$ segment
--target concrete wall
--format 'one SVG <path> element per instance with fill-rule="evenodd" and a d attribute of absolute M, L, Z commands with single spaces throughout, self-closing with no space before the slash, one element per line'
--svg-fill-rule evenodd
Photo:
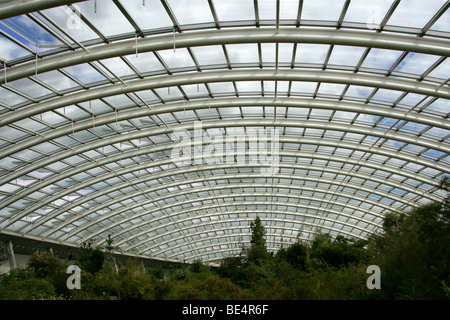
<path fill-rule="evenodd" d="M 22 268 L 26 267 L 31 256 L 30 255 L 20 254 L 15 254 L 15 258 L 17 267 L 19 268 L 23 267 Z M 10 270 L 10 262 L 11 261 L 7 260 L 1 264 L 0 267 L 0 274 L 4 274 L 9 272 Z"/>

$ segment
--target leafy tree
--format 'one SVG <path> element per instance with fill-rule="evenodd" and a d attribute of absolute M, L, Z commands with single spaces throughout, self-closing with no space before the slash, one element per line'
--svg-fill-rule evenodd
<path fill-rule="evenodd" d="M 450 242 L 450 213 L 447 197 L 443 202 L 434 202 L 416 207 L 407 212 L 393 213 L 388 216 L 384 225 L 385 233 L 371 237 L 368 248 L 373 260 L 373 264 L 377 264 L 382 270 L 382 289 L 379 298 L 388 299 L 443 299 L 446 294 L 446 288 L 450 283 L 450 252 L 447 247 Z"/>
<path fill-rule="evenodd" d="M 199 273 L 193 273 L 191 274 L 183 280 L 173 284 L 173 286 L 168 294 L 166 298 L 170 300 L 234 300 L 245 299 L 245 294 L 238 286 L 234 284 L 228 279 L 219 277 L 219 276 L 210 272 L 203 272 Z"/>
<path fill-rule="evenodd" d="M 9 274 L 3 275 L 0 278 L 0 300 L 40 300 L 44 299 L 49 300 L 59 299 L 53 286 L 48 282 L 42 279 L 37 278 L 31 269 L 18 269 L 11 270 Z"/>
<path fill-rule="evenodd" d="M 36 251 L 31 257 L 28 266 L 34 273 L 37 278 L 43 279 L 48 277 L 52 277 L 56 275 L 60 268 L 60 260 L 51 253 L 47 251 Z"/>
<path fill-rule="evenodd" d="M 270 256 L 267 250 L 266 245 L 265 235 L 266 235 L 265 229 L 258 215 L 255 220 L 250 223 L 250 227 L 252 235 L 250 243 L 251 245 L 247 253 L 248 261 L 255 264 L 260 265 L 264 262 L 268 260 Z"/>
<path fill-rule="evenodd" d="M 287 248 L 283 248 L 278 251 L 276 257 L 280 260 L 284 260 L 288 262 L 288 263 L 295 268 L 304 269 L 306 265 L 306 262 L 308 258 L 309 251 L 308 246 L 299 242 L 297 242 Z"/>
<path fill-rule="evenodd" d="M 317 234 L 312 243 L 310 257 L 324 263 L 329 266 L 336 267 L 346 266 L 352 263 L 359 263 L 363 256 L 362 252 L 362 243 L 351 240 L 341 236 L 337 237 L 333 240 L 329 234 Z"/>
<path fill-rule="evenodd" d="M 118 291 L 121 299 L 126 300 L 132 300 L 155 299 L 155 287 L 154 283 L 157 281 L 155 277 L 146 273 L 142 265 L 140 265 L 135 261 L 130 259 L 127 262 L 125 267 L 120 269 L 119 274 L 119 287 Z"/>
<path fill-rule="evenodd" d="M 79 252 L 78 263 L 80 268 L 84 271 L 92 274 L 96 274 L 102 267 L 105 260 L 105 253 L 99 247 L 93 248 L 91 246 L 91 242 L 86 242 L 88 243 L 83 243 L 81 247 Z"/>
<path fill-rule="evenodd" d="M 266 241 L 265 240 L 265 236 L 266 234 L 264 226 L 262 224 L 261 220 L 258 215 L 255 220 L 250 223 L 250 227 L 252 235 L 251 240 L 250 242 L 252 246 L 265 246 Z"/>

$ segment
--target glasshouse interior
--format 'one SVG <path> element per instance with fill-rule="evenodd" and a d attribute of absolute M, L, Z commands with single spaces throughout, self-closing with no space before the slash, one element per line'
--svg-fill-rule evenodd
<path fill-rule="evenodd" d="M 0 299 L 150 299 L 156 300 L 249 299 L 291 300 L 312 299 L 450 299 L 450 6 L 450 0 L 66 0 L 1 0 L 0 11 Z"/>

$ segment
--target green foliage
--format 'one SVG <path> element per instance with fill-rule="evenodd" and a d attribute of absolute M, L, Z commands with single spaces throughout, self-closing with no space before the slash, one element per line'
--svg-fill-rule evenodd
<path fill-rule="evenodd" d="M 103 266 L 104 261 L 106 256 L 104 252 L 98 247 L 92 249 L 90 241 L 89 243 L 83 243 L 80 249 L 79 253 L 78 262 L 77 260 L 78 265 L 82 270 L 92 274 L 96 274 Z"/>
<path fill-rule="evenodd" d="M 306 262 L 308 258 L 308 248 L 304 243 L 297 242 L 292 245 L 286 249 L 284 247 L 277 252 L 276 257 L 279 260 L 284 260 L 288 262 L 292 266 L 295 268 L 304 269 L 306 266 Z"/>
<path fill-rule="evenodd" d="M 266 261 L 268 260 L 270 256 L 268 252 L 265 244 L 266 242 L 264 237 L 266 233 L 261 221 L 258 216 L 254 221 L 250 223 L 250 228 L 252 235 L 250 243 L 251 245 L 247 252 L 247 258 L 249 263 L 253 263 L 258 265 L 262 265 Z"/>
<path fill-rule="evenodd" d="M 0 300 L 50 300 L 59 299 L 53 286 L 45 280 L 37 278 L 35 274 L 29 269 L 14 269 L 16 270 L 11 270 L 9 274 L 0 276 Z"/>
<path fill-rule="evenodd" d="M 59 272 L 60 263 L 59 259 L 51 253 L 47 251 L 36 251 L 31 257 L 28 263 L 28 267 L 33 271 L 36 277 L 42 279 L 55 276 Z"/>
<path fill-rule="evenodd" d="M 8 254 L 6 245 L 1 241 L 0 242 L 0 264 L 8 260 Z"/>
<path fill-rule="evenodd" d="M 252 246 L 260 246 L 264 247 L 265 245 L 265 238 L 264 238 L 266 234 L 265 229 L 258 215 L 255 221 L 254 221 L 250 223 L 250 227 L 252 235 L 252 237 L 250 242 Z"/>
<path fill-rule="evenodd" d="M 192 273 L 183 280 L 175 283 L 167 296 L 167 300 L 235 300 L 244 299 L 245 295 L 239 287 L 232 283 L 229 279 L 225 279 L 209 272 L 204 272 L 200 273 Z"/>
<path fill-rule="evenodd" d="M 396 224 L 386 225 L 386 233 L 372 237 L 368 249 L 372 256 L 373 261 L 381 268 L 383 289 L 381 298 L 388 299 L 441 299 L 445 297 L 445 292 L 442 282 L 449 284 L 450 252 L 447 247 L 450 242 L 450 221 L 449 212 L 442 203 L 431 203 L 413 209 L 407 213 L 395 213 L 391 215 L 401 217 Z"/>
<path fill-rule="evenodd" d="M 0 299 L 118 299 L 127 300 L 162 299 L 205 300 L 249 299 L 294 300 L 406 299 L 450 299 L 450 252 L 447 247 L 450 242 L 450 202 L 447 197 L 442 203 L 432 203 L 416 207 L 408 212 L 387 214 L 383 224 L 384 232 L 371 237 L 366 241 L 349 239 L 341 236 L 333 238 L 328 234 L 317 232 L 311 243 L 307 244 L 300 241 L 280 250 L 274 255 L 268 253 L 265 241 L 265 230 L 259 217 L 250 224 L 252 237 L 248 248 L 244 247 L 240 255 L 224 258 L 218 268 L 211 268 L 198 259 L 191 264 L 178 264 L 165 276 L 161 267 L 145 270 L 138 260 L 130 260 L 118 270 L 112 254 L 112 240 L 108 236 L 106 253 L 99 248 L 91 248 L 90 244 L 83 244 L 78 262 L 82 269 L 81 280 L 82 290 L 67 290 L 66 283 L 65 264 L 46 252 L 35 252 L 27 269 L 13 271 L 8 275 L 0 276 Z M 365 285 L 369 276 L 366 272 L 368 265 L 378 265 L 381 270 L 381 290 L 369 290 Z M 444 186 L 449 189 L 450 182 Z"/>
<path fill-rule="evenodd" d="M 363 253 L 361 251 L 362 243 L 358 242 L 339 236 L 333 241 L 330 235 L 318 233 L 312 243 L 310 255 L 311 259 L 317 259 L 322 263 L 334 267 L 347 266 L 352 263 L 355 264 L 360 262 L 363 257 Z"/>
<path fill-rule="evenodd" d="M 154 283 L 156 279 L 153 276 L 146 274 L 144 268 L 132 260 L 128 260 L 125 268 L 121 269 L 119 272 L 119 294 L 121 299 L 128 300 L 133 300 L 154 299 L 155 296 Z"/>

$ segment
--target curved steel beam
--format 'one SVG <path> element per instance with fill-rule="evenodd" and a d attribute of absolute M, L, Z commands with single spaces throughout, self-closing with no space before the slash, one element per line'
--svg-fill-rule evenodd
<path fill-rule="evenodd" d="M 146 200 L 106 214 L 101 217 L 107 219 L 125 212 L 156 202 L 179 196 L 185 196 L 191 193 L 196 193 L 208 191 L 215 191 L 225 189 L 260 188 L 267 188 L 268 186 L 265 184 L 252 183 L 254 184 L 243 183 L 245 184 L 230 184 L 226 186 L 220 185 L 200 188 L 196 188 L 195 191 L 186 191 L 186 189 L 182 189 L 181 192 L 174 192 L 154 199 Z M 322 193 L 331 195 L 335 195 L 335 192 L 327 189 L 316 188 L 312 188 L 305 186 L 299 187 L 301 186 L 282 184 L 273 184 L 269 187 L 275 189 L 282 188 L 297 191 L 306 191 Z M 372 206 L 377 206 L 386 210 L 391 210 L 391 207 L 370 199 L 363 198 L 357 195 L 352 195 L 340 194 L 339 197 L 346 198 L 366 203 Z M 125 218 L 124 220 L 113 223 L 108 226 L 92 232 L 89 236 L 84 239 L 88 240 L 94 238 L 98 235 L 104 233 L 108 230 L 133 219 L 141 217 L 139 213 L 137 216 Z M 78 230 L 70 231 L 67 236 L 63 236 L 57 239 L 69 238 L 79 232 L 80 232 L 97 224 L 95 220 L 79 227 Z M 119 236 L 121 234 L 133 229 L 134 227 L 130 226 L 115 234 L 115 236 Z M 144 212 L 147 214 L 161 210 L 160 208 L 155 208 L 155 210 Z M 239 194 L 231 193 L 227 196 L 234 197 L 242 196 Z M 94 246 L 100 245 L 99 241 L 93 243 Z M 375 213 L 371 213 L 375 216 L 379 216 Z M 291 196 L 295 196 L 295 194 L 291 194 Z M 285 194 L 279 196 L 283 197 Z"/>
<path fill-rule="evenodd" d="M 122 184 L 97 192 L 59 209 L 47 215 L 33 224 L 33 229 L 53 218 L 79 205 L 79 202 L 85 202 L 107 194 L 114 191 L 131 186 L 129 182 L 125 182 Z M 133 181 L 132 185 L 176 174 L 183 174 L 189 172 L 195 172 L 223 168 L 246 167 L 254 167 L 254 165 L 210 165 L 201 167 L 191 166 L 186 168 L 180 169 L 169 170 L 160 174 L 150 176 L 137 179 Z M 330 168 L 323 168 L 314 166 L 310 166 L 280 163 L 278 167 L 283 168 L 303 169 L 308 168 L 315 170 L 348 175 L 393 186 L 393 188 L 397 187 L 397 183 L 390 181 L 386 181 L 373 176 L 355 172 L 343 172 L 342 170 Z M 305 154 L 297 152 L 289 152 L 281 151 L 280 156 L 289 156 L 294 157 L 300 155 L 306 157 L 323 158 L 324 160 L 337 161 L 345 163 L 353 162 L 355 165 L 371 167 L 376 170 L 380 167 L 376 164 L 372 164 L 342 157 L 326 155 L 310 154 Z M 24 210 L 19 214 L 9 220 L 4 226 L 5 228 L 43 206 L 75 191 L 75 189 L 68 189 L 60 193 L 52 196 L 39 202 L 39 203 Z M 148 167 L 156 166 L 153 162 L 141 164 L 139 171 Z M 398 174 L 398 169 L 385 166 L 383 169 L 394 174 Z M 98 182 L 118 175 L 118 172 L 113 172 L 107 177 L 100 178 Z M 404 185 L 404 189 L 414 194 L 418 190 Z M 91 185 L 93 181 L 89 181 L 84 185 L 80 185 L 77 189 Z M 439 200 L 429 195 L 423 195 L 431 200 Z M 76 220 L 88 214 L 89 212 L 81 215 L 77 215 Z M 69 220 L 59 226 L 62 227 L 73 221 Z M 115 198 L 113 202 L 123 201 L 123 198 Z M 170 158 L 162 162 L 165 163 L 171 163 Z M 280 174 L 274 177 L 278 178 L 285 175 Z M 421 177 L 416 177 L 410 176 L 409 178 L 417 179 Z M 133 195 L 127 194 L 125 198 L 131 197 Z M 137 195 L 143 193 L 138 190 Z M 127 168 L 121 171 L 128 172 Z M 95 208 L 91 210 L 99 210 Z M 204 179 L 211 179 L 209 177 Z M 431 183 L 434 181 L 427 181 Z M 162 186 L 165 188 L 169 186 Z"/>
<path fill-rule="evenodd" d="M 444 119 L 439 118 L 419 113 L 384 107 L 362 103 L 334 101 L 319 99 L 296 98 L 292 97 L 287 98 L 283 97 L 277 97 L 245 98 L 240 97 L 238 98 L 228 98 L 222 99 L 218 98 L 209 100 L 200 100 L 172 103 L 145 108 L 121 111 L 116 114 L 107 114 L 90 119 L 82 120 L 72 125 L 67 125 L 25 140 L 23 140 L 9 147 L 2 149 L 2 155 L 5 157 L 53 139 L 80 131 L 116 122 L 166 113 L 215 108 L 219 109 L 229 107 L 258 106 L 278 106 L 294 108 L 306 108 L 343 111 L 391 118 L 423 124 L 443 129 L 450 130 L 450 122 Z"/>
<path fill-rule="evenodd" d="M 256 193 L 230 194 L 212 195 L 212 196 L 201 198 L 194 198 L 181 202 L 175 203 L 171 203 L 163 207 L 157 207 L 149 211 L 145 211 L 145 213 L 136 215 L 131 218 L 115 223 L 100 230 L 92 233 L 87 237 L 84 238 L 87 240 L 91 239 L 99 234 L 104 233 L 108 230 L 113 228 L 118 225 L 125 223 L 129 221 L 154 212 L 163 211 L 173 207 L 191 203 L 218 199 L 238 197 L 256 197 L 258 196 L 270 198 L 272 196 L 262 193 Z M 178 216 L 181 212 L 177 212 L 172 215 L 165 215 L 141 222 L 142 223 L 135 224 L 115 234 L 115 236 L 125 233 L 151 223 L 156 222 L 167 217 Z M 347 207 L 357 211 L 365 212 L 365 214 L 373 214 L 373 216 L 382 218 L 383 216 L 375 213 L 371 213 L 363 208 L 358 207 L 344 203 L 327 199 L 314 199 L 314 201 L 330 204 L 335 203 L 345 207 Z M 57 239 L 65 240 L 96 224 L 97 223 L 92 222 L 86 224 L 62 237 Z M 365 223 L 369 225 L 373 225 L 378 226 L 374 222 L 363 218 L 358 218 L 354 217 L 350 214 L 340 213 L 339 215 L 354 219 Z M 303 196 L 292 194 L 278 195 L 275 197 L 280 197 L 293 198 L 301 200 L 312 200 Z M 183 213 L 196 211 L 205 208 L 202 206 L 197 206 L 190 211 L 183 211 Z M 286 203 L 280 202 L 274 202 L 273 205 L 286 205 Z M 333 195 L 335 193 L 329 190 L 324 193 Z M 234 202 L 230 203 L 222 203 L 233 207 Z M 115 216 L 112 214 L 105 216 L 105 219 Z M 160 198 L 169 198 L 167 195 Z M 154 199 L 154 201 L 160 201 L 160 199 Z M 310 215 L 301 215 L 305 217 Z M 142 235 L 139 232 L 137 236 Z M 326 209 L 331 211 L 334 209 Z M 118 242 L 119 246 L 122 242 Z M 350 198 L 350 195 L 345 197 Z M 325 210 L 323 207 L 321 211 Z M 128 239 L 124 239 L 123 242 Z M 200 192 L 196 190 L 195 192 Z"/>
<path fill-rule="evenodd" d="M 109 189 L 99 193 L 72 203 L 68 206 L 54 212 L 34 223 L 33 225 L 26 228 L 31 230 L 36 228 L 46 222 L 62 213 L 67 212 L 72 208 L 78 206 L 80 202 L 85 202 L 105 194 L 112 191 Z M 77 220 L 107 206 L 142 194 L 145 191 L 138 191 L 132 194 L 128 194 L 124 196 L 113 200 L 107 203 L 102 203 L 102 205 L 92 208 L 73 218 L 64 222 L 58 226 L 59 229 L 64 227 Z M 171 187 L 174 187 L 181 184 L 191 183 L 208 180 L 221 179 L 240 177 L 249 177 L 244 174 L 237 174 L 235 175 L 227 175 L 218 177 L 214 176 L 205 178 L 201 177 L 194 179 L 162 185 L 147 191 L 150 192 Z M 326 182 L 324 183 L 336 184 L 336 181 L 324 179 L 318 180 L 312 177 L 300 177 L 285 175 L 279 175 L 275 178 L 286 178 L 300 180 L 298 179 Z M 377 190 L 374 190 L 360 186 L 344 183 L 344 185 L 355 189 L 364 190 L 369 193 L 377 193 Z M 407 205 L 411 205 L 403 199 L 392 195 L 385 195 L 381 195 L 395 198 L 396 201 L 405 203 Z M 155 179 L 171 175 L 173 173 L 170 172 L 158 175 Z M 21 217 L 33 212 L 29 209 L 20 214 Z M 306 168 L 313 170 L 324 170 L 317 167 L 309 166 Z M 141 179 L 136 180 L 136 183 L 140 183 L 150 179 L 141 178 Z M 50 230 L 45 233 L 45 235 L 50 235 L 58 230 Z M 396 186 L 395 182 L 389 182 L 385 183 L 394 187 Z M 359 175 L 349 172 L 344 173 L 357 177 Z M 339 170 L 326 169 L 325 171 L 339 172 Z M 122 186 L 118 187 L 115 187 L 114 190 L 119 190 Z M 13 220 L 21 219 L 17 215 Z M 37 208 L 42 206 L 42 204 L 38 204 Z M 384 183 L 381 179 L 378 183 Z M 10 221 L 9 224 L 13 223 L 15 221 Z M 201 171 L 200 169 L 192 171 Z M 253 176 L 258 177 L 258 174 Z M 378 180 L 373 178 L 372 178 L 372 180 Z"/>
<path fill-rule="evenodd" d="M 146 147 L 110 156 L 84 164 L 60 173 L 37 183 L 29 186 L 22 191 L 17 193 L 13 196 L 8 197 L 0 203 L 0 209 L 5 207 L 26 196 L 45 187 L 79 173 L 87 171 L 99 166 L 103 166 L 116 161 L 119 161 L 148 154 L 153 154 L 157 152 L 169 150 L 175 148 L 176 142 L 171 144 L 152 147 Z M 354 144 L 338 141 L 323 139 L 318 140 L 313 138 L 281 136 L 280 143 L 286 143 L 307 144 L 340 148 L 349 149 L 366 153 L 375 154 L 405 161 L 444 172 L 449 169 L 445 166 L 438 163 L 418 157 L 407 156 L 407 154 L 397 153 L 379 147 L 367 146 L 360 144 Z M 95 183 L 95 181 L 102 181 L 112 176 L 109 174 L 82 183 L 77 186 L 77 190 Z M 119 170 L 119 174 L 132 172 L 140 169 L 134 168 Z M 154 164 L 165 164 L 170 163 L 169 159 L 162 162 L 159 161 Z"/>
<path fill-rule="evenodd" d="M 396 34 L 377 33 L 360 31 L 307 29 L 269 28 L 240 28 L 238 29 L 226 29 L 209 31 L 189 32 L 178 34 L 175 39 L 176 48 L 181 48 L 201 46 L 249 43 L 305 43 L 356 46 L 396 50 L 446 56 L 450 56 L 450 49 L 448 45 L 448 41 L 431 38 L 404 36 Z M 88 47 L 89 51 L 81 50 L 66 53 L 40 60 L 36 68 L 35 61 L 7 69 L 7 76 L 8 82 L 31 76 L 37 72 L 42 73 L 80 64 L 121 56 L 136 54 L 136 40 L 132 39 L 99 46 Z M 143 38 L 137 40 L 138 50 L 141 53 L 170 49 L 174 48 L 174 39 L 173 34 Z M 3 73 L 0 77 L 0 84 L 5 82 Z"/>
<path fill-rule="evenodd" d="M 263 119 L 235 119 L 231 120 L 209 121 L 202 121 L 203 129 L 251 126 L 266 127 L 295 127 L 328 130 L 340 131 L 379 137 L 389 140 L 393 140 L 403 142 L 434 149 L 446 153 L 450 153 L 450 146 L 420 137 L 414 137 L 396 132 L 390 132 L 385 130 L 369 128 L 354 125 L 311 120 L 291 120 L 285 119 L 281 120 Z M 168 128 L 163 128 L 145 129 L 138 131 L 118 135 L 99 140 L 68 150 L 59 153 L 38 161 L 6 175 L 0 179 L 0 185 L 7 183 L 32 171 L 68 157 L 102 147 L 108 145 L 125 141 L 163 134 L 169 134 L 176 130 L 194 130 L 194 123 L 188 123 L 175 126 Z"/>
<path fill-rule="evenodd" d="M 42 102 L 10 112 L 2 116 L 0 120 L 0 126 L 2 126 L 49 111 L 75 104 L 122 94 L 160 88 L 203 83 L 246 81 L 273 81 L 322 82 L 373 87 L 407 92 L 450 99 L 450 89 L 443 86 L 434 85 L 427 83 L 401 79 L 345 72 L 306 70 L 276 70 L 254 69 L 249 70 L 204 71 L 196 73 L 169 75 L 131 81 L 124 83 L 110 85 L 68 95 Z"/>
<path fill-rule="evenodd" d="M 156 253 L 155 255 L 163 255 L 169 258 L 179 254 L 183 255 L 187 252 L 195 251 L 199 249 L 203 249 L 214 246 L 213 244 L 198 246 L 197 243 L 202 243 L 209 240 L 217 240 L 225 238 L 233 238 L 248 237 L 252 235 L 249 233 L 243 233 L 238 233 L 225 235 L 209 236 L 204 239 L 198 239 L 188 244 L 178 244 L 164 249 Z M 193 249 L 167 255 L 165 253 L 169 251 L 173 251 L 173 249 L 182 247 L 184 246 L 193 247 L 195 248 Z M 285 242 L 273 240 L 268 242 L 266 239 L 266 246 L 273 250 L 280 249 L 273 246 L 271 248 L 271 244 L 280 245 L 286 244 Z M 227 247 L 231 247 L 235 244 L 243 244 L 236 241 L 227 241 L 215 244 L 216 245 L 226 245 Z M 269 228 L 275 230 L 279 229 L 299 232 L 293 228 L 276 226 L 272 226 Z M 158 246 L 156 245 L 142 249 L 138 249 L 138 254 L 142 255 L 146 252 Z M 236 227 L 229 226 L 226 230 L 236 230 L 238 231 L 243 228 L 242 226 Z M 283 238 L 294 239 L 294 241 L 298 239 L 298 236 L 288 235 L 284 235 Z M 191 233 L 189 235 L 193 235 L 197 236 L 205 233 L 205 231 L 201 232 Z M 306 231 L 305 229 L 304 233 L 314 235 L 315 231 Z M 251 219 L 238 219 L 239 222 L 247 221 L 252 222 Z M 299 237 L 306 242 L 310 240 L 309 238 L 305 237 Z M 212 229 L 211 232 L 220 231 L 224 231 L 224 229 Z M 267 235 L 274 238 L 281 236 L 276 234 L 274 235 Z M 166 244 L 171 241 L 165 241 L 163 245 L 168 245 Z M 313 225 L 309 223 L 301 223 L 305 225 Z M 237 248 L 237 250 L 241 251 L 242 247 Z M 325 228 L 323 228 L 329 230 L 331 229 Z M 336 230 L 330 230 L 336 232 Z M 193 259 L 195 256 L 191 256 Z"/>
<path fill-rule="evenodd" d="M 246 204 L 252 205 L 257 204 L 268 204 L 278 206 L 292 206 L 298 208 L 307 209 L 307 211 L 311 209 L 321 211 L 325 211 L 341 216 L 371 225 L 375 227 L 379 227 L 379 225 L 369 220 L 361 218 L 357 218 L 353 216 L 331 208 L 325 208 L 318 206 L 304 205 L 300 203 L 284 202 L 274 202 L 265 200 L 267 201 L 252 201 L 221 203 L 210 205 L 204 205 L 198 206 L 159 217 L 134 225 L 126 230 L 122 231 L 114 236 L 133 230 L 166 218 L 176 218 L 177 221 L 159 225 L 151 230 L 155 231 L 159 229 L 164 229 L 168 226 L 196 219 L 192 217 L 180 220 L 177 217 L 182 214 L 194 212 L 198 210 L 204 210 L 219 207 L 236 206 Z M 336 221 L 336 219 L 332 219 L 320 216 L 295 212 L 289 212 L 290 215 L 301 217 L 316 218 L 328 221 Z M 360 211 L 364 212 L 364 210 L 347 204 L 321 199 L 323 200 L 314 199 L 315 201 L 328 204 L 333 203 L 348 207 L 356 211 Z M 192 199 L 180 203 L 180 205 L 194 202 L 214 199 L 214 195 L 203 199 Z M 366 229 L 342 221 L 338 221 L 342 224 L 354 228 L 366 231 Z M 283 195 L 283 197 L 290 198 L 295 198 L 301 200 L 312 200 L 305 197 L 301 197 L 293 195 Z M 133 239 L 149 232 L 148 229 L 140 232 L 133 234 Z M 157 235 L 157 238 L 162 238 L 172 232 L 170 230 Z M 274 219 L 273 221 L 292 222 L 296 220 Z M 177 206 L 177 204 L 171 204 L 158 210 L 164 210 L 170 207 Z M 251 196 L 259 196 L 263 193 L 257 194 L 245 194 L 240 197 Z M 116 243 L 120 245 L 130 239 L 125 238 Z M 217 198 L 225 198 L 230 197 L 229 195 L 222 195 Z M 223 214 L 221 211 L 211 215 L 219 215 Z M 215 221 L 218 223 L 226 223 L 226 221 Z M 198 217 L 207 217 L 210 215 L 205 215 L 197 216 Z M 256 209 L 246 209 L 252 211 L 259 211 Z M 187 225 L 186 228 L 187 229 L 193 226 Z M 201 226 L 204 224 L 199 224 L 195 226 Z M 232 195 L 235 197 L 238 195 Z"/>
<path fill-rule="evenodd" d="M 204 226 L 224 223 L 225 221 L 214 220 L 206 223 L 202 223 L 195 226 L 187 226 L 177 230 L 181 233 L 192 228 Z M 303 217 L 318 218 L 321 220 L 327 221 L 331 223 L 337 223 L 345 225 L 344 222 L 322 216 L 318 217 L 319 216 L 298 214 L 297 217 Z M 363 237 L 358 237 L 350 232 L 330 226 L 322 225 L 320 226 L 326 229 L 358 238 L 363 239 Z M 288 220 L 277 218 L 271 218 L 267 220 L 274 221 L 296 223 L 304 225 L 311 225 L 317 227 L 318 225 L 311 223 L 305 223 L 305 221 Z M 316 210 L 324 210 L 314 206 L 304 206 L 286 203 L 283 205 L 300 208 L 304 208 Z M 148 239 L 143 239 L 125 248 L 124 250 L 128 251 L 144 243 L 148 242 Z M 217 212 L 209 214 L 203 214 L 202 217 L 220 216 L 226 214 L 226 212 Z M 165 244 L 171 241 L 178 240 L 185 238 L 186 236 L 181 235 L 177 238 L 166 240 L 154 246 Z M 220 205 L 212 204 L 214 205 L 205 206 L 205 208 L 214 208 L 231 206 L 228 204 L 218 204 Z M 263 210 L 253 209 L 240 210 L 239 213 L 254 213 Z M 277 210 L 271 210 L 271 213 L 280 214 L 285 214 L 287 211 Z M 233 222 L 242 220 L 245 221 L 252 221 L 252 218 L 236 218 Z M 352 229 L 359 229 L 364 232 L 368 232 L 363 227 L 353 226 Z M 182 223 L 190 220 L 189 218 L 177 220 L 177 223 Z M 151 230 L 143 230 L 135 236 L 138 236 L 149 232 Z M 256 201 L 248 203 L 257 204 L 263 204 L 263 201 Z M 162 238 L 165 235 L 159 234 L 154 239 Z M 179 212 L 182 213 L 189 212 L 190 208 Z M 326 210 L 335 214 L 340 211 Z M 248 202 L 237 203 L 237 205 L 244 205 Z M 123 243 L 123 241 L 121 241 L 119 245 Z M 265 227 L 270 228 L 270 225 Z M 167 232 L 166 235 L 170 233 L 172 232 Z"/>

